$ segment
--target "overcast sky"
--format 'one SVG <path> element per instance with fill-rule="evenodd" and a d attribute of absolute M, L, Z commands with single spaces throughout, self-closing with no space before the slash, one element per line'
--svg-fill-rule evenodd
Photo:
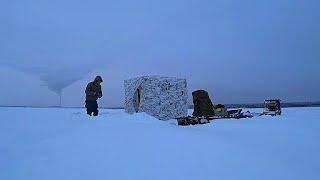
<path fill-rule="evenodd" d="M 98 74 L 104 78 L 103 89 L 105 95 L 100 103 L 107 107 L 122 106 L 124 100 L 123 80 L 142 75 L 160 75 L 187 78 L 190 97 L 193 90 L 202 89 L 208 90 L 214 103 L 238 103 L 261 102 L 266 98 L 276 97 L 288 101 L 320 101 L 320 0 L 270 0 L 266 1 L 250 0 L 163 0 L 159 1 L 141 0 L 92 0 L 88 1 L 74 0 L 35 0 L 21 1 L 0 1 L 0 105 L 22 105 L 45 106 L 59 105 L 59 93 L 63 94 L 63 106 L 82 106 L 84 101 L 84 89 L 87 83 Z"/>

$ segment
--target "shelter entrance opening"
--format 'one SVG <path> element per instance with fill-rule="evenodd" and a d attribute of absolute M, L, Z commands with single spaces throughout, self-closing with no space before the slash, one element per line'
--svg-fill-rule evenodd
<path fill-rule="evenodd" d="M 138 87 L 136 90 L 135 94 L 134 95 L 134 107 L 136 112 L 140 112 L 139 111 L 141 100 L 141 87 Z"/>

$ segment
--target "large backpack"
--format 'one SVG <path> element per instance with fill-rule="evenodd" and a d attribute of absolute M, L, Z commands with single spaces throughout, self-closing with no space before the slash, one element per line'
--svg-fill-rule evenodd
<path fill-rule="evenodd" d="M 200 116 L 205 116 L 205 117 L 209 116 L 213 116 L 215 115 L 212 102 L 209 96 L 208 92 L 207 92 L 203 90 L 197 90 L 192 93 L 193 97 L 194 109 L 193 116 L 202 117 Z"/>

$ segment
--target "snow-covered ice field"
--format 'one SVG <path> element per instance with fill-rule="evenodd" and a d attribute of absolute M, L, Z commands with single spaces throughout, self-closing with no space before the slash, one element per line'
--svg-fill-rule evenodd
<path fill-rule="evenodd" d="M 101 117 L 87 117 L 83 109 L 27 108 L 0 108 L 0 180 L 144 180 L 252 180 L 313 180 L 320 179 L 320 108 L 294 108 L 284 109 L 283 116 L 273 117 L 265 116 L 239 120 L 217 120 L 210 124 L 185 127 L 179 127 L 172 121 L 165 122 L 159 121 L 145 114 L 128 115 L 122 110 L 101 110 Z M 260 112 L 260 108 L 252 111 Z"/>

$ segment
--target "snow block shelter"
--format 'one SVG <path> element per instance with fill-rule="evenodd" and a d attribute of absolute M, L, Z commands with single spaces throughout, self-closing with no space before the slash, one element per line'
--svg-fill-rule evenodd
<path fill-rule="evenodd" d="M 187 117 L 188 107 L 187 99 L 188 101 L 187 83 L 186 79 L 172 78 L 168 77 L 154 76 L 144 76 L 126 80 L 124 84 L 125 88 L 125 111 L 130 114 L 141 112 L 144 112 L 161 120 L 167 120 L 182 117 Z"/>

